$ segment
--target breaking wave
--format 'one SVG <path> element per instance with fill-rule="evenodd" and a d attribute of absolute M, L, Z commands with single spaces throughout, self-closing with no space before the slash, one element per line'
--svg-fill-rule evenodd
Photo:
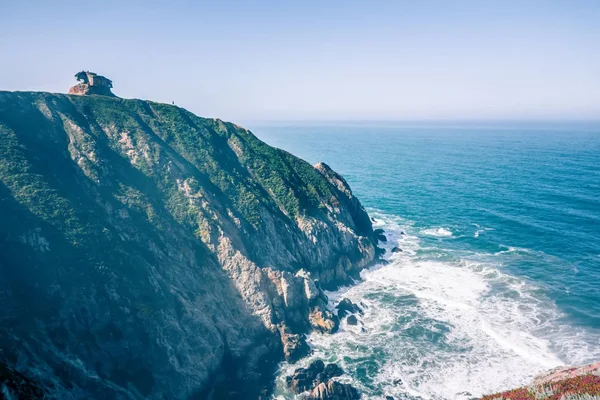
<path fill-rule="evenodd" d="M 422 247 L 421 238 L 426 236 L 449 237 L 454 233 L 445 228 L 417 229 L 411 221 L 371 210 L 375 228 L 384 228 L 389 241 L 385 244 L 389 263 L 362 272 L 363 280 L 354 286 L 328 293 L 332 307 L 344 297 L 363 305 L 364 315 L 359 317 L 359 326 L 349 326 L 342 320 L 340 332 L 333 335 L 313 334 L 308 338 L 315 354 L 301 362 L 302 366 L 317 358 L 338 363 L 347 373 L 343 380 L 350 382 L 362 391 L 365 398 L 384 398 L 465 399 L 526 384 L 538 373 L 562 364 L 579 364 L 600 358 L 599 333 L 571 326 L 565 322 L 564 316 L 552 301 L 544 295 L 544 290 L 527 280 L 503 272 L 501 264 L 495 263 L 486 255 L 465 255 L 443 248 L 443 241 L 436 247 Z M 290 398 L 283 389 L 283 377 L 299 366 L 283 364 L 279 380 L 279 398 Z M 522 253 L 523 249 L 508 248 L 504 252 Z M 390 253 L 393 246 L 401 247 L 402 252 Z"/>

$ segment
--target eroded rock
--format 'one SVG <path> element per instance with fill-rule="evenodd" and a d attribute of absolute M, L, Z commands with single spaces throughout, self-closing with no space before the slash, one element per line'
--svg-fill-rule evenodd
<path fill-rule="evenodd" d="M 337 376 L 341 376 L 344 372 L 337 364 L 333 363 L 325 365 L 323 361 L 317 360 L 310 364 L 307 368 L 297 368 L 291 376 L 286 377 L 286 383 L 289 389 L 296 393 L 301 393 L 310 390 L 312 390 L 321 383 L 325 383 Z"/>
<path fill-rule="evenodd" d="M 284 326 L 283 326 L 279 328 L 280 330 L 280 334 L 283 347 L 284 356 L 287 362 L 293 363 L 297 361 L 310 353 L 311 350 L 303 334 L 298 334 L 292 333 L 290 329 Z"/>
<path fill-rule="evenodd" d="M 308 398 L 312 400 L 357 400 L 361 398 L 361 396 L 357 389 L 351 385 L 338 382 L 338 381 L 331 380 L 326 383 L 321 383 L 314 388 Z"/>
<path fill-rule="evenodd" d="M 387 242 L 387 238 L 384 234 L 384 230 L 380 228 L 379 229 L 375 229 L 373 232 L 376 239 L 380 242 L 386 243 Z"/>
<path fill-rule="evenodd" d="M 344 298 L 335 307 L 338 311 L 337 313 L 339 318 L 342 318 L 348 314 L 353 313 L 357 313 L 361 315 L 363 314 L 363 311 L 360 306 L 359 306 L 355 304 L 350 300 L 346 298 Z"/>
<path fill-rule="evenodd" d="M 115 97 L 111 90 L 112 86 L 112 81 L 105 77 L 89 71 L 81 71 L 75 75 L 76 78 L 80 83 L 70 88 L 69 94 L 84 95 L 99 95 Z"/>
<path fill-rule="evenodd" d="M 326 309 L 324 305 L 319 304 L 314 307 L 309 315 L 309 321 L 312 328 L 320 332 L 325 333 L 333 333 L 337 331 L 339 327 L 339 318 L 330 311 Z"/>

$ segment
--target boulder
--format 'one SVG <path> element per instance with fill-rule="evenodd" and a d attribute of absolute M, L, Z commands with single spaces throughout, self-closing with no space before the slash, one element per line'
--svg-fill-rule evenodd
<path fill-rule="evenodd" d="M 291 376 L 286 377 L 286 383 L 289 389 L 296 393 L 300 393 L 313 389 L 320 384 L 328 382 L 332 378 L 342 375 L 344 372 L 336 363 L 331 363 L 325 366 L 324 362 L 320 360 L 316 360 L 310 364 L 307 368 L 297 368 Z"/>
<path fill-rule="evenodd" d="M 325 305 L 319 304 L 313 307 L 309 315 L 309 322 L 312 328 L 320 332 L 325 333 L 333 333 L 337 331 L 339 327 L 339 318 L 330 311 L 326 309 Z"/>
<path fill-rule="evenodd" d="M 331 363 L 326 365 L 322 373 L 317 378 L 317 379 L 320 383 L 329 381 L 331 378 L 343 375 L 344 372 L 343 369 L 336 364 L 335 363 Z"/>
<path fill-rule="evenodd" d="M 315 381 L 318 375 L 324 372 L 325 366 L 322 360 L 316 360 L 310 364 L 307 368 L 297 368 L 291 376 L 286 377 L 286 381 L 287 387 L 295 393 L 300 393 L 312 389 L 315 385 Z"/>
<path fill-rule="evenodd" d="M 396 246 L 397 247 L 393 247 L 391 251 L 393 253 L 398 253 L 403 251 L 402 249 Z"/>
<path fill-rule="evenodd" d="M 279 328 L 281 340 L 283 347 L 283 351 L 286 361 L 293 363 L 297 361 L 310 353 L 311 351 L 310 347 L 307 343 L 305 338 L 303 334 L 296 334 L 292 333 L 290 329 L 283 326 Z"/>
<path fill-rule="evenodd" d="M 352 315 L 349 315 L 346 320 L 348 324 L 354 326 L 358 324 L 358 320 L 357 320 L 356 316 Z"/>
<path fill-rule="evenodd" d="M 377 241 L 385 243 L 387 242 L 387 238 L 384 234 L 384 230 L 382 229 L 375 229 L 374 231 L 374 235 Z"/>
<path fill-rule="evenodd" d="M 302 269 L 297 273 L 296 272 L 296 277 L 302 278 L 304 283 L 304 294 L 307 301 L 311 304 L 316 300 L 320 298 L 324 298 L 326 297 L 321 289 L 317 285 L 313 279 L 312 279 L 310 275 L 311 274 Z"/>
<path fill-rule="evenodd" d="M 346 298 L 345 298 L 340 301 L 336 307 L 335 307 L 338 311 L 337 313 L 339 318 L 342 318 L 348 314 L 354 313 L 358 313 L 359 315 L 363 315 L 363 310 L 357 305 L 353 303 L 353 302 Z"/>
<path fill-rule="evenodd" d="M 357 389 L 350 385 L 331 380 L 326 383 L 321 383 L 315 387 L 308 397 L 309 399 L 316 400 L 358 400 L 361 396 Z"/>

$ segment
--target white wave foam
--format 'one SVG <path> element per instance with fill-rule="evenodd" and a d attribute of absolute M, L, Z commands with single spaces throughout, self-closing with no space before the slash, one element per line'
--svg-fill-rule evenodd
<path fill-rule="evenodd" d="M 495 230 L 492 228 L 480 226 L 479 224 L 474 223 L 473 225 L 477 228 L 473 236 L 475 238 L 477 238 L 481 235 L 479 234 L 486 233 L 484 232 Z"/>
<path fill-rule="evenodd" d="M 448 229 L 443 227 L 438 227 L 440 228 L 433 228 L 425 229 L 421 231 L 421 234 L 429 236 L 438 237 L 450 237 L 454 236 L 452 231 Z"/>
<path fill-rule="evenodd" d="M 342 322 L 340 333 L 333 335 L 313 334 L 308 338 L 315 352 L 311 358 L 301 361 L 302 366 L 317 358 L 338 363 L 347 373 L 346 379 L 364 392 L 366 398 L 381 398 L 385 396 L 460 399 L 494 392 L 528 383 L 536 373 L 564 363 L 582 363 L 592 358 L 599 358 L 598 336 L 562 324 L 560 311 L 531 283 L 504 273 L 492 264 L 457 258 L 449 253 L 438 259 L 428 259 L 423 256 L 418 235 L 413 232 L 413 224 L 409 221 L 371 211 L 376 220 L 374 225 L 385 229 L 389 240 L 385 247 L 400 246 L 405 251 L 388 255 L 389 264 L 362 272 L 363 281 L 354 286 L 329 294 L 333 303 L 344 297 L 365 304 L 364 315 L 359 318 L 360 326 L 352 327 Z M 280 379 L 297 367 L 284 364 Z"/>

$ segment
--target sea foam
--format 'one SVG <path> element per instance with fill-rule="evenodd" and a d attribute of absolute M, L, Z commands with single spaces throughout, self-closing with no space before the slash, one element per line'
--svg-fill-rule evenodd
<path fill-rule="evenodd" d="M 362 281 L 353 286 L 328 294 L 333 305 L 344 297 L 364 305 L 364 315 L 359 318 L 359 326 L 349 326 L 342 320 L 341 332 L 333 335 L 313 334 L 308 337 L 315 353 L 299 365 L 307 364 L 316 358 L 338 363 L 347 373 L 343 380 L 350 382 L 361 390 L 366 398 L 379 398 L 383 396 L 457 399 L 468 398 L 526 384 L 538 373 L 559 365 L 582 362 L 590 357 L 600 357 L 594 344 L 598 338 L 583 330 L 573 328 L 561 322 L 561 313 L 539 288 L 527 281 L 503 272 L 501 266 L 471 257 L 467 259 L 454 256 L 430 258 L 421 246 L 420 237 L 430 230 L 416 230 L 410 221 L 371 211 L 375 218 L 374 225 L 385 229 L 388 240 L 386 247 L 401 246 L 403 253 L 387 253 L 389 263 L 362 272 Z M 297 367 L 283 364 L 279 385 L 281 390 L 283 377 Z"/>

